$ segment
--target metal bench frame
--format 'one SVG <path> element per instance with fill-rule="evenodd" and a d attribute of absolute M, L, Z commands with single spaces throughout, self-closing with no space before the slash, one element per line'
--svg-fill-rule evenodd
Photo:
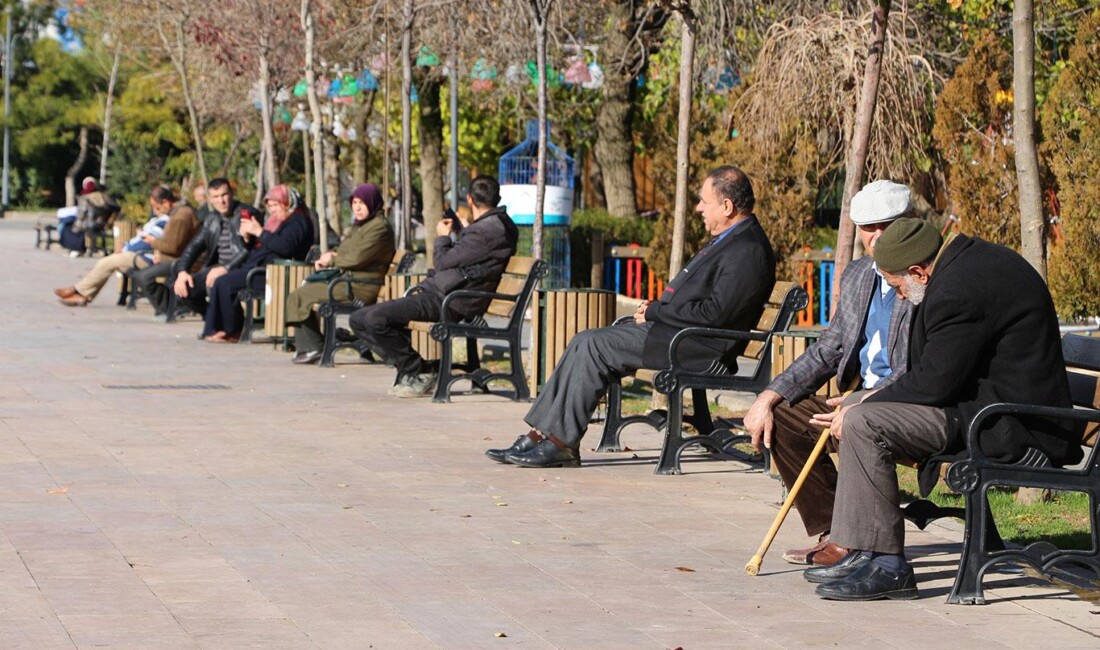
<path fill-rule="evenodd" d="M 622 378 L 609 384 L 607 398 L 607 415 L 598 452 L 621 452 L 620 436 L 623 429 L 632 423 L 644 423 L 666 434 L 655 475 L 681 474 L 681 455 L 685 449 L 694 445 L 700 445 L 714 452 L 728 452 L 735 443 L 746 440 L 746 436 L 733 434 L 729 429 L 716 427 L 711 415 L 707 398 L 707 390 L 725 390 L 759 393 L 771 382 L 771 346 L 774 335 L 786 331 L 795 314 L 808 306 L 808 296 L 803 288 L 793 282 L 777 283 L 767 304 L 776 309 L 774 321 L 765 331 L 743 331 L 696 327 L 683 329 L 670 342 L 670 367 L 656 372 L 653 376 L 653 386 L 659 392 L 669 396 L 668 410 L 658 409 L 643 415 L 623 416 L 622 411 Z M 731 374 L 725 365 L 716 359 L 706 370 L 690 369 L 682 364 L 677 354 L 680 345 L 689 338 L 719 339 L 761 343 L 757 367 L 751 375 Z M 692 414 L 684 416 L 684 393 L 689 390 L 692 398 Z M 683 426 L 686 421 L 695 427 L 698 435 L 684 436 Z"/>

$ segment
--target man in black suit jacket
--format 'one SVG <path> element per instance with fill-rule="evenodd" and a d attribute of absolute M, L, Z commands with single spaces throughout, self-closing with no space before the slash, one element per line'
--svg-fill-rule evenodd
<path fill-rule="evenodd" d="M 578 466 L 580 462 L 578 448 L 593 413 L 611 380 L 640 368 L 668 368 L 670 340 L 683 328 L 701 326 L 749 330 L 755 325 L 775 282 L 775 262 L 771 245 L 753 213 L 755 201 L 750 181 L 740 169 L 726 166 L 711 171 L 704 182 L 696 209 L 713 238 L 674 278 L 657 301 L 644 301 L 634 315 L 634 322 L 582 332 L 572 339 L 557 367 L 525 418 L 533 431 L 519 437 L 509 449 L 491 449 L 485 453 L 494 460 L 530 467 Z M 721 359 L 734 371 L 737 357 L 743 350 L 746 342 L 694 341 L 681 346 L 677 354 L 690 365 L 708 366 L 714 359 Z"/>
<path fill-rule="evenodd" d="M 872 393 L 860 404 L 843 409 L 833 422 L 832 434 L 840 440 L 840 470 L 831 534 L 836 543 L 855 550 L 833 567 L 806 570 L 806 579 L 819 584 L 817 595 L 836 600 L 908 599 L 918 597 L 914 575 L 904 556 L 904 523 L 898 505 L 897 458 L 925 461 L 933 456 L 964 451 L 964 425 L 982 408 L 996 402 L 1016 402 L 1063 407 L 1071 406 L 1053 302 L 1042 278 L 1015 251 L 959 234 L 945 244 L 930 222 L 906 218 L 894 222 L 879 238 L 873 256 L 890 284 L 917 307 L 910 340 L 909 371 L 884 389 Z M 1008 462 L 1021 458 L 1029 447 L 1043 452 L 1056 466 L 1081 460 L 1080 437 L 1072 426 L 1004 417 L 982 433 L 982 449 L 993 459 Z"/>

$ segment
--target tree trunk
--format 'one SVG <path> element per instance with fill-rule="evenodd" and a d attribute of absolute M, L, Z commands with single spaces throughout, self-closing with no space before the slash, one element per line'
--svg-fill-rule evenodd
<path fill-rule="evenodd" d="M 188 114 L 196 156 L 196 163 L 204 185 L 208 184 L 208 179 L 204 157 L 203 133 L 192 93 L 186 56 L 187 46 L 184 30 L 185 15 L 175 22 L 175 44 L 170 43 L 159 22 L 157 28 L 163 44 L 170 52 L 170 58 L 180 79 L 182 94 Z"/>
<path fill-rule="evenodd" d="M 1018 180 L 1021 227 L 1021 254 L 1046 280 L 1045 224 L 1043 216 L 1042 195 L 1035 132 L 1034 43 L 1033 0 L 1015 0 L 1013 12 L 1014 121 L 1013 130 L 1015 150 L 1015 163 Z"/>
<path fill-rule="evenodd" d="M 117 80 L 120 61 L 121 46 L 119 43 L 116 47 L 108 83 L 104 112 L 103 131 L 103 138 L 101 147 L 99 181 L 102 184 L 106 184 L 108 165 L 110 134 L 114 96 L 114 91 Z"/>
<path fill-rule="evenodd" d="M 405 250 L 410 249 L 412 241 L 411 224 L 412 202 L 411 163 L 411 101 L 412 79 L 411 36 L 415 15 L 415 0 L 404 0 L 401 46 L 402 80 L 402 138 L 400 156 L 400 172 L 401 190 L 400 194 L 401 212 L 398 224 L 398 247 Z M 427 232 L 426 238 L 434 237 L 434 233 Z"/>
<path fill-rule="evenodd" d="M 311 0 L 302 0 L 300 14 L 302 26 L 305 36 L 305 70 L 307 86 L 307 94 L 311 117 L 311 126 L 310 130 L 313 149 L 313 170 L 315 189 L 314 208 L 318 215 L 318 224 L 329 222 L 325 207 L 325 187 L 323 129 L 321 109 L 316 87 L 316 75 L 314 66 L 315 44 L 315 32 L 313 20 Z M 327 238 L 322 234 L 319 238 L 321 252 L 327 252 Z"/>
<path fill-rule="evenodd" d="M 357 139 L 351 143 L 352 163 L 352 180 L 356 186 L 368 182 L 368 159 L 369 143 L 367 133 L 368 123 L 373 111 L 373 103 L 376 91 L 366 91 L 364 94 L 363 105 L 359 110 L 353 111 L 351 121 L 358 135 Z"/>
<path fill-rule="evenodd" d="M 261 106 L 261 113 L 263 133 L 262 142 L 264 153 L 264 176 L 267 189 L 279 184 L 279 181 L 273 124 L 272 98 L 270 92 L 270 70 L 265 45 L 261 45 L 261 52 L 258 58 L 259 68 L 259 76 L 258 83 Z"/>
<path fill-rule="evenodd" d="M 847 264 L 852 260 L 855 237 L 855 229 L 850 217 L 851 199 L 861 188 L 877 98 L 890 9 L 890 0 L 876 0 L 872 16 L 872 38 L 865 67 L 863 85 L 857 109 L 846 168 L 846 176 L 842 201 L 832 294 L 832 309 L 834 313 L 839 300 L 840 279 Z"/>
<path fill-rule="evenodd" d="M 416 73 L 419 102 L 419 127 L 418 134 L 420 153 L 420 163 L 419 167 L 422 195 L 422 214 L 426 237 L 428 259 L 432 259 L 434 238 L 437 226 L 443 213 L 443 203 L 444 165 L 442 149 L 443 141 L 443 120 L 440 102 L 441 96 L 441 79 L 429 70 L 421 68 Z"/>
<path fill-rule="evenodd" d="M 342 230 L 342 224 L 340 216 L 340 168 L 339 164 L 340 144 L 334 136 L 325 136 L 325 190 L 327 221 L 339 235 Z M 326 238 L 327 230 L 322 226 L 320 236 Z"/>
<path fill-rule="evenodd" d="M 605 80 L 601 90 L 601 99 L 596 116 L 597 138 L 594 148 L 594 154 L 602 170 L 607 209 L 610 214 L 622 217 L 633 217 L 637 214 L 633 168 L 634 142 L 632 130 L 633 110 L 636 84 L 629 71 L 616 62 L 624 58 L 631 44 L 637 25 L 632 19 L 633 8 L 629 2 L 612 2 L 609 8 L 611 28 L 607 32 L 605 60 L 612 62 L 605 70 Z"/>
<path fill-rule="evenodd" d="M 234 123 L 234 141 L 224 160 L 222 168 L 220 169 L 219 176 L 225 177 L 228 173 L 228 171 L 231 166 L 232 162 L 245 139 L 244 130 L 239 122 Z"/>
<path fill-rule="evenodd" d="M 78 138 L 79 148 L 79 153 L 77 158 L 73 164 L 67 171 L 65 179 L 66 205 L 70 207 L 76 204 L 76 182 L 75 177 L 80 171 L 86 161 L 88 148 L 88 127 L 83 125 L 80 129 Z"/>
<path fill-rule="evenodd" d="M 686 221 L 688 209 L 688 180 L 691 128 L 691 114 L 693 91 L 693 72 L 696 30 L 695 17 L 689 7 L 683 6 L 677 9 L 681 19 L 681 47 L 680 80 L 676 174 L 673 234 L 670 256 L 669 280 L 676 277 L 683 265 Z M 606 174 L 608 170 L 604 170 L 605 178 L 605 192 L 609 189 Z"/>
<path fill-rule="evenodd" d="M 535 213 L 532 234 L 532 256 L 541 261 L 543 250 L 544 209 L 546 185 L 548 127 L 547 108 L 547 78 L 546 74 L 547 56 L 547 22 L 549 10 L 553 0 L 530 0 L 534 12 L 536 39 L 538 133 L 536 172 L 536 190 Z"/>

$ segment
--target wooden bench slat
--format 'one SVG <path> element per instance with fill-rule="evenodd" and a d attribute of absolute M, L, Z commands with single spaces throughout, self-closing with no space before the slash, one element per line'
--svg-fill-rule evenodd
<path fill-rule="evenodd" d="M 512 256 L 504 272 L 507 275 L 514 275 L 526 277 L 530 273 L 536 262 L 533 257 L 524 257 Z"/>

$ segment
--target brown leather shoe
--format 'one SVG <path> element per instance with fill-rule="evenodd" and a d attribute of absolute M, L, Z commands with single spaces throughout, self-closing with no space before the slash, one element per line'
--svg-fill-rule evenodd
<path fill-rule="evenodd" d="M 87 306 L 90 300 L 79 294 L 74 294 L 74 295 L 60 300 L 61 303 L 67 306 L 73 307 L 78 306 Z"/>
<path fill-rule="evenodd" d="M 810 565 L 818 567 L 826 567 L 833 566 L 848 554 L 851 550 L 830 542 L 824 548 L 808 555 L 807 560 Z"/>
<path fill-rule="evenodd" d="M 804 549 L 788 550 L 781 556 L 788 563 L 818 566 L 831 566 L 844 557 L 850 551 L 831 542 L 827 532 L 820 536 L 817 544 L 812 547 Z"/>
<path fill-rule="evenodd" d="M 70 298 L 78 294 L 77 293 L 74 286 L 71 286 L 63 288 L 58 288 L 54 290 L 55 295 L 60 298 L 65 299 Z"/>

